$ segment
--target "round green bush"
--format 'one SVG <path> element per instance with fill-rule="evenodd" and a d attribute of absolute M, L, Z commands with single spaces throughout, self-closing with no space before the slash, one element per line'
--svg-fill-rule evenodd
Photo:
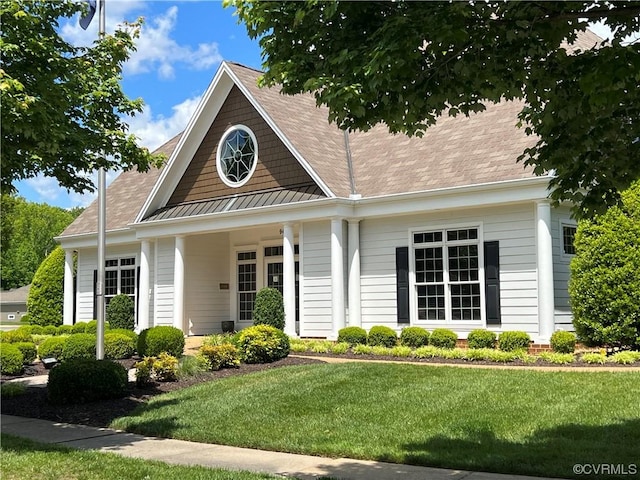
<path fill-rule="evenodd" d="M 182 357 L 185 343 L 184 334 L 177 328 L 170 326 L 157 326 L 143 330 L 138 337 L 137 344 L 137 351 L 140 356 L 158 356 L 161 352 L 166 352 L 177 358 Z"/>
<path fill-rule="evenodd" d="M 92 320 L 88 322 L 87 323 L 85 327 L 84 333 L 97 334 L 97 330 L 98 324 L 97 320 Z M 110 330 L 110 326 L 109 322 L 105 321 L 104 324 L 104 331 L 105 333 Z"/>
<path fill-rule="evenodd" d="M 636 181 L 629 189 L 621 193 L 622 204 L 608 209 L 604 214 L 579 222 L 574 242 L 576 254 L 571 262 L 569 288 L 570 301 L 573 317 L 573 323 L 578 339 L 588 346 L 631 348 L 640 348 L 640 301 L 638 301 L 640 289 L 640 181 Z"/>
<path fill-rule="evenodd" d="M 91 334 L 82 333 L 71 335 L 65 339 L 62 354 L 62 360 L 66 362 L 67 361 L 79 359 L 91 359 L 96 357 L 96 336 Z"/>
<path fill-rule="evenodd" d="M 417 348 L 428 345 L 430 336 L 430 334 L 425 328 L 414 326 L 403 328 L 400 335 L 400 345 L 407 346 L 413 348 Z"/>
<path fill-rule="evenodd" d="M 520 331 L 507 331 L 500 334 L 498 340 L 499 350 L 506 351 L 510 352 L 523 349 L 527 350 L 531 342 L 530 336 L 526 332 Z"/>
<path fill-rule="evenodd" d="M 437 328 L 431 333 L 430 340 L 430 344 L 435 347 L 449 349 L 455 348 L 458 337 L 456 333 L 449 329 L 443 328 Z"/>
<path fill-rule="evenodd" d="M 73 330 L 73 326 L 71 325 L 60 325 L 57 329 L 57 335 L 67 335 L 71 334 Z"/>
<path fill-rule="evenodd" d="M 138 336 L 134 331 L 126 329 L 122 329 L 118 328 L 118 329 L 111 328 L 104 334 L 109 333 L 115 333 L 122 334 L 127 336 L 133 340 L 135 347 L 137 343 Z"/>
<path fill-rule="evenodd" d="M 2 342 L 5 343 L 33 342 L 33 337 L 28 328 L 19 327 L 18 329 L 2 332 Z"/>
<path fill-rule="evenodd" d="M 15 375 L 22 372 L 24 361 L 24 357 L 20 349 L 15 344 L 7 343 L 2 343 L 0 346 L 0 373 L 8 375 Z"/>
<path fill-rule="evenodd" d="M 49 374 L 47 389 L 50 402 L 54 404 L 62 404 L 83 403 L 104 399 L 121 397 L 127 394 L 128 377 L 126 369 L 118 363 L 107 360 L 85 359 L 76 359 L 61 364 L 52 369 Z"/>
<path fill-rule="evenodd" d="M 44 340 L 38 347 L 38 356 L 41 360 L 45 358 L 55 358 L 61 361 L 63 350 L 67 337 L 57 336 L 59 337 L 51 337 Z"/>
<path fill-rule="evenodd" d="M 27 332 L 32 335 L 35 334 L 42 334 L 43 331 L 43 327 L 39 325 L 22 325 L 16 330 L 20 330 L 22 331 Z"/>
<path fill-rule="evenodd" d="M 85 333 L 86 328 L 88 324 L 88 322 L 78 322 L 73 325 L 72 324 L 72 329 L 71 334 L 76 334 Z"/>
<path fill-rule="evenodd" d="M 475 349 L 480 349 L 487 348 L 491 349 L 495 348 L 496 344 L 496 333 L 485 329 L 474 329 L 468 334 L 467 339 L 468 348 Z"/>
<path fill-rule="evenodd" d="M 389 327 L 385 326 L 375 326 L 370 329 L 368 334 L 367 341 L 368 345 L 375 346 L 382 346 L 390 348 L 396 345 L 398 337 L 395 331 Z"/>
<path fill-rule="evenodd" d="M 576 341 L 576 335 L 571 332 L 560 330 L 553 332 L 550 340 L 550 344 L 554 352 L 563 353 L 574 353 L 575 349 Z"/>
<path fill-rule="evenodd" d="M 119 333 L 106 332 L 104 336 L 104 354 L 106 359 L 119 359 L 130 358 L 135 352 L 135 344 L 133 339 L 129 336 Z"/>
<path fill-rule="evenodd" d="M 367 334 L 366 330 L 360 327 L 356 326 L 351 326 L 340 329 L 338 332 L 338 343 L 347 343 L 351 346 L 362 344 L 364 346 L 367 342 Z"/>
<path fill-rule="evenodd" d="M 59 334 L 59 330 L 57 329 L 60 328 L 53 325 L 47 325 L 43 327 L 42 334 L 49 335 L 55 335 Z"/>
<path fill-rule="evenodd" d="M 130 330 L 134 330 L 135 324 L 135 306 L 132 298 L 124 294 L 119 294 L 112 298 L 106 308 L 106 319 L 112 328 L 121 328 Z"/>
<path fill-rule="evenodd" d="M 64 278 L 65 254 L 64 250 L 59 245 L 50 253 L 40 265 L 33 277 L 27 300 L 27 307 L 30 317 L 30 323 L 44 326 L 49 325 L 56 326 L 62 324 L 63 312 L 63 300 L 64 296 L 63 292 Z"/>
<path fill-rule="evenodd" d="M 240 353 L 241 359 L 246 363 L 269 363 L 287 357 L 290 351 L 290 346 L 289 337 L 281 330 L 269 325 L 256 325 L 240 331 L 236 337 L 237 347 Z"/>
<path fill-rule="evenodd" d="M 281 293 L 277 289 L 266 287 L 257 292 L 254 305 L 253 316 L 253 324 L 258 325 L 263 324 L 272 326 L 283 331 L 285 324 L 285 319 L 283 298 Z"/>
<path fill-rule="evenodd" d="M 21 342 L 13 344 L 22 352 L 24 359 L 23 358 L 24 364 L 29 364 L 33 363 L 37 356 L 37 349 L 35 343 L 29 342 Z"/>

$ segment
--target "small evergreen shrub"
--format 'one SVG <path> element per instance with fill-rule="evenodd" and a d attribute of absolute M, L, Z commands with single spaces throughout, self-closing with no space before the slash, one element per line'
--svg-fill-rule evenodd
<path fill-rule="evenodd" d="M 9 343 L 4 343 L 0 345 L 0 373 L 8 375 L 15 375 L 21 373 L 23 369 L 24 357 L 20 349 L 15 344 Z"/>
<path fill-rule="evenodd" d="M 19 342 L 13 344 L 22 352 L 24 359 L 24 364 L 30 364 L 34 362 L 37 357 L 37 351 L 35 343 L 29 342 Z"/>
<path fill-rule="evenodd" d="M 44 340 L 38 347 L 38 356 L 41 360 L 45 358 L 55 358 L 61 360 L 62 358 L 63 350 L 66 339 L 70 337 L 56 336 L 58 337 L 50 337 Z"/>
<path fill-rule="evenodd" d="M 44 326 L 49 325 L 57 326 L 62 324 L 63 312 L 63 296 L 65 252 L 59 245 L 45 258 L 38 268 L 33 277 L 27 300 L 27 307 L 30 317 L 30 323 Z"/>
<path fill-rule="evenodd" d="M 41 334 L 43 329 L 43 327 L 39 325 L 22 325 L 17 329 L 13 331 L 19 330 L 25 332 L 26 332 L 32 335 L 35 334 Z"/>
<path fill-rule="evenodd" d="M 278 329 L 269 325 L 256 325 L 240 331 L 237 337 L 237 346 L 240 352 L 241 359 L 246 363 L 267 363 L 287 357 L 289 355 L 290 347 L 288 336 Z"/>
<path fill-rule="evenodd" d="M 14 330 L 6 331 L 2 332 L 2 336 L 1 338 L 3 343 L 12 343 L 33 342 L 33 337 L 29 330 L 23 330 L 21 326 L 20 328 Z"/>
<path fill-rule="evenodd" d="M 91 334 L 82 333 L 71 335 L 66 338 L 64 344 L 62 352 L 62 360 L 66 362 L 67 361 L 79 359 L 95 359 L 96 355 L 96 336 Z"/>
<path fill-rule="evenodd" d="M 370 329 L 367 339 L 367 344 L 374 346 L 382 346 L 390 348 L 396 345 L 398 337 L 395 331 L 389 327 L 385 326 L 375 326 Z"/>
<path fill-rule="evenodd" d="M 133 300 L 127 294 L 119 294 L 112 298 L 106 308 L 106 319 L 112 328 L 121 328 L 130 330 L 134 330 L 135 324 L 135 305 Z"/>
<path fill-rule="evenodd" d="M 154 357 L 145 357 L 140 361 L 134 364 L 136 379 L 136 385 L 139 387 L 144 387 L 152 383 L 153 366 L 155 359 Z"/>
<path fill-rule="evenodd" d="M 85 333 L 85 332 L 88 322 L 78 322 L 73 325 L 72 324 L 72 329 L 71 333 L 74 334 Z"/>
<path fill-rule="evenodd" d="M 163 350 L 155 359 L 153 363 L 153 372 L 157 381 L 164 382 L 176 381 L 178 373 L 178 360 L 175 356 L 171 355 L 164 351 Z"/>
<path fill-rule="evenodd" d="M 43 334 L 50 335 L 59 335 L 59 327 L 57 327 L 53 325 L 47 325 L 43 327 L 42 332 Z"/>
<path fill-rule="evenodd" d="M 134 341 L 130 336 L 119 333 L 106 332 L 104 336 L 104 352 L 105 358 L 115 360 L 129 358 L 135 353 L 135 345 Z"/>
<path fill-rule="evenodd" d="M 240 355 L 238 350 L 233 344 L 223 344 L 221 345 L 202 345 L 199 351 L 200 354 L 208 360 L 208 364 L 211 370 L 219 370 L 222 368 L 230 368 L 237 367 L 240 363 Z"/>
<path fill-rule="evenodd" d="M 283 331 L 285 324 L 285 319 L 283 298 L 281 293 L 276 288 L 265 287 L 257 292 L 254 305 L 253 316 L 253 324 L 258 325 L 263 324 L 272 326 Z"/>
<path fill-rule="evenodd" d="M 75 359 L 64 362 L 52 369 L 49 374 L 47 389 L 50 402 L 54 404 L 63 404 L 82 403 L 111 398 L 118 398 L 126 395 L 128 378 L 126 369 L 118 363 L 107 360 L 85 359 Z"/>
<path fill-rule="evenodd" d="M 137 340 L 138 336 L 134 331 L 125 329 L 116 329 L 110 328 L 109 330 L 105 332 L 105 336 L 108 332 L 108 334 L 116 333 L 119 334 L 124 335 L 132 339 L 134 343 L 134 346 L 137 345 Z"/>
<path fill-rule="evenodd" d="M 170 326 L 156 326 L 144 330 L 138 335 L 137 348 L 138 354 L 142 356 L 158 356 L 161 352 L 166 352 L 179 359 L 183 354 L 185 343 L 184 335 L 180 329 Z"/>
<path fill-rule="evenodd" d="M 366 330 L 360 327 L 356 326 L 351 326 L 340 329 L 338 332 L 338 342 L 346 342 L 352 347 L 356 345 L 365 345 L 367 342 L 367 334 Z"/>
<path fill-rule="evenodd" d="M 437 328 L 431 333 L 430 340 L 430 344 L 435 347 L 447 349 L 451 349 L 455 348 L 458 337 L 456 333 L 449 329 L 443 328 Z"/>
<path fill-rule="evenodd" d="M 73 330 L 73 326 L 71 325 L 60 325 L 56 330 L 56 335 L 67 335 L 71 334 Z"/>
<path fill-rule="evenodd" d="M 528 349 L 531 342 L 530 336 L 526 332 L 520 331 L 505 331 L 507 332 L 502 332 L 499 336 L 498 342 L 500 350 L 510 352 L 523 349 L 526 350 Z"/>
<path fill-rule="evenodd" d="M 496 342 L 496 335 L 494 332 L 484 329 L 476 329 L 471 331 L 468 335 L 467 340 L 468 347 L 471 349 L 490 349 L 495 348 Z"/>
<path fill-rule="evenodd" d="M 98 324 L 97 320 L 92 320 L 88 322 L 87 322 L 84 333 L 97 334 L 97 330 Z M 109 322 L 105 321 L 104 324 L 104 331 L 105 333 L 110 330 L 110 326 Z M 58 329 L 60 328 L 59 326 Z"/>
<path fill-rule="evenodd" d="M 430 334 L 427 330 L 421 327 L 413 326 L 403 328 L 400 335 L 400 344 L 412 348 L 418 348 L 423 346 L 428 345 Z"/>
<path fill-rule="evenodd" d="M 560 330 L 553 332 L 550 340 L 550 344 L 554 352 L 568 354 L 575 352 L 576 339 L 576 335 L 571 332 Z"/>

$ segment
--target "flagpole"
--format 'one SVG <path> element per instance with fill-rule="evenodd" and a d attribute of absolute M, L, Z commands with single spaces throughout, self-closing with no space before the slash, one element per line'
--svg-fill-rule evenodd
<path fill-rule="evenodd" d="M 100 166 L 98 173 L 98 260 L 96 292 L 97 308 L 97 325 L 96 358 L 99 360 L 104 359 L 105 306 L 105 255 L 106 233 L 106 175 L 104 167 Z M 99 15 L 99 38 L 102 39 L 105 34 L 105 0 L 97 0 L 98 11 Z"/>

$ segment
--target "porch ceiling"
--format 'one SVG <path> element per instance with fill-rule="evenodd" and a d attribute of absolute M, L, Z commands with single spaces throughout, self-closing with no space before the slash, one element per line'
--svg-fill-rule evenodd
<path fill-rule="evenodd" d="M 229 196 L 203 201 L 187 203 L 160 208 L 142 220 L 144 222 L 180 218 L 216 213 L 242 210 L 252 208 L 287 204 L 325 198 L 324 194 L 320 188 L 314 184 L 275 189 L 258 192 Z"/>

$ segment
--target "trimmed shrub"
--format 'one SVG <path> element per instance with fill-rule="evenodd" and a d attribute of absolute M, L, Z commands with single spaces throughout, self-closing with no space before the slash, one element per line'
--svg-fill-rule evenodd
<path fill-rule="evenodd" d="M 185 343 L 184 334 L 177 328 L 170 326 L 156 326 L 143 330 L 138 337 L 137 344 L 137 350 L 139 355 L 144 356 L 158 356 L 161 352 L 166 352 L 179 359 L 183 354 Z"/>
<path fill-rule="evenodd" d="M 637 298 L 640 287 L 640 181 L 635 181 L 629 189 L 621 193 L 622 205 L 609 208 L 604 214 L 579 222 L 574 242 L 576 254 L 571 263 L 571 273 L 569 283 L 569 292 L 574 327 L 579 340 L 587 346 L 597 346 L 627 348 L 640 348 L 640 303 Z"/>
<path fill-rule="evenodd" d="M 128 295 L 120 294 L 112 298 L 106 308 L 106 319 L 113 328 L 119 328 L 133 330 L 135 326 L 135 308 L 134 301 Z"/>
<path fill-rule="evenodd" d="M 104 350 L 105 358 L 110 359 L 121 359 L 130 358 L 135 352 L 135 346 L 134 339 L 126 335 L 119 333 L 106 332 L 104 336 Z"/>
<path fill-rule="evenodd" d="M 366 330 L 360 327 L 356 326 L 349 326 L 339 330 L 337 340 L 339 343 L 346 342 L 352 347 L 356 345 L 363 345 L 367 343 L 367 334 Z"/>
<path fill-rule="evenodd" d="M 123 397 L 127 392 L 127 382 L 128 378 L 126 369 L 118 363 L 107 360 L 85 359 L 74 359 L 58 365 L 50 371 L 47 388 L 50 403 L 59 404 L 84 403 L 103 399 Z"/>
<path fill-rule="evenodd" d="M 385 326 L 374 326 L 369 331 L 367 339 L 367 343 L 372 346 L 382 346 L 390 348 L 396 345 L 398 339 L 397 335 L 395 331 L 389 327 Z"/>
<path fill-rule="evenodd" d="M 413 348 L 418 348 L 429 344 L 430 333 L 424 328 L 415 326 L 410 327 L 406 327 L 402 329 L 399 340 L 401 345 L 406 346 Z"/>
<path fill-rule="evenodd" d="M 67 335 L 71 334 L 73 330 L 73 326 L 71 325 L 60 325 L 57 329 L 56 334 L 59 335 Z"/>
<path fill-rule="evenodd" d="M 240 331 L 237 337 L 237 346 L 239 350 L 241 359 L 247 363 L 269 363 L 287 357 L 290 350 L 289 338 L 283 331 L 269 325 L 256 325 Z"/>
<path fill-rule="evenodd" d="M 488 348 L 490 349 L 495 348 L 497 335 L 493 332 L 485 329 L 476 329 L 471 331 L 468 335 L 467 340 L 468 347 L 471 349 L 483 349 Z"/>
<path fill-rule="evenodd" d="M 228 344 L 214 345 L 203 345 L 199 350 L 199 354 L 206 358 L 209 366 L 211 370 L 219 370 L 222 368 L 228 368 L 237 367 L 240 362 L 240 355 L 238 350 L 234 345 L 227 343 Z"/>
<path fill-rule="evenodd" d="M 153 363 L 153 373 L 157 381 L 164 382 L 176 381 L 178 372 L 178 360 L 175 356 L 163 351 L 155 359 Z"/>
<path fill-rule="evenodd" d="M 136 376 L 136 385 L 139 387 L 144 387 L 148 385 L 152 382 L 153 366 L 155 359 L 154 357 L 145 357 L 140 361 L 135 363 L 134 366 L 136 370 L 135 374 Z"/>
<path fill-rule="evenodd" d="M 24 357 L 20 349 L 14 344 L 4 343 L 0 345 L 0 373 L 8 375 L 16 375 L 23 371 Z"/>
<path fill-rule="evenodd" d="M 13 344 L 22 352 L 24 359 L 23 358 L 24 364 L 30 364 L 34 362 L 37 356 L 37 349 L 35 343 L 29 342 L 19 342 Z"/>
<path fill-rule="evenodd" d="M 1 339 L 3 343 L 12 343 L 33 342 L 33 338 L 29 330 L 22 327 L 13 330 L 2 332 Z"/>
<path fill-rule="evenodd" d="M 456 333 L 449 329 L 443 328 L 437 328 L 431 333 L 430 340 L 430 344 L 433 346 L 438 348 L 451 349 L 455 348 L 458 337 Z"/>
<path fill-rule="evenodd" d="M 43 327 L 39 325 L 23 325 L 16 329 L 17 330 L 21 330 L 19 331 L 27 332 L 30 334 L 42 334 Z"/>
<path fill-rule="evenodd" d="M 510 352 L 523 349 L 527 350 L 531 342 L 530 336 L 526 332 L 522 331 L 505 331 L 507 332 L 502 332 L 499 336 L 498 342 L 500 350 Z"/>
<path fill-rule="evenodd" d="M 283 298 L 278 289 L 266 287 L 257 292 L 254 305 L 253 316 L 253 324 L 258 325 L 265 324 L 283 330 L 285 325 L 285 319 Z"/>
<path fill-rule="evenodd" d="M 88 324 L 88 322 L 78 322 L 73 325 L 72 324 L 72 329 L 71 334 L 76 334 L 85 333 L 86 328 Z"/>
<path fill-rule="evenodd" d="M 80 334 L 71 335 L 65 339 L 65 340 L 62 352 L 62 359 L 64 362 L 72 360 L 83 359 L 94 359 L 96 356 L 96 336 L 91 334 L 82 333 Z"/>
<path fill-rule="evenodd" d="M 38 347 L 38 356 L 41 360 L 45 358 L 55 358 L 61 361 L 64 345 L 67 337 L 58 336 L 60 337 L 50 337 L 44 340 Z"/>
<path fill-rule="evenodd" d="M 30 323 L 44 326 L 49 325 L 57 326 L 62 324 L 63 312 L 63 292 L 64 276 L 65 254 L 64 250 L 59 245 L 50 253 L 40 265 L 34 275 L 27 300 L 27 307 L 30 317 Z"/>
<path fill-rule="evenodd" d="M 59 335 L 59 332 L 58 328 L 60 327 L 56 327 L 52 325 L 48 325 L 43 327 L 42 333 L 48 335 Z"/>
<path fill-rule="evenodd" d="M 561 353 L 565 354 L 574 353 L 575 349 L 576 341 L 576 335 L 571 332 L 560 330 L 553 333 L 550 339 L 550 344 L 554 352 Z"/>
<path fill-rule="evenodd" d="M 84 333 L 97 334 L 97 330 L 98 324 L 97 320 L 92 320 L 88 322 L 87 323 L 85 327 Z M 105 333 L 110 330 L 110 326 L 109 322 L 105 321 L 104 324 L 104 331 Z M 59 326 L 58 329 L 60 328 Z"/>

